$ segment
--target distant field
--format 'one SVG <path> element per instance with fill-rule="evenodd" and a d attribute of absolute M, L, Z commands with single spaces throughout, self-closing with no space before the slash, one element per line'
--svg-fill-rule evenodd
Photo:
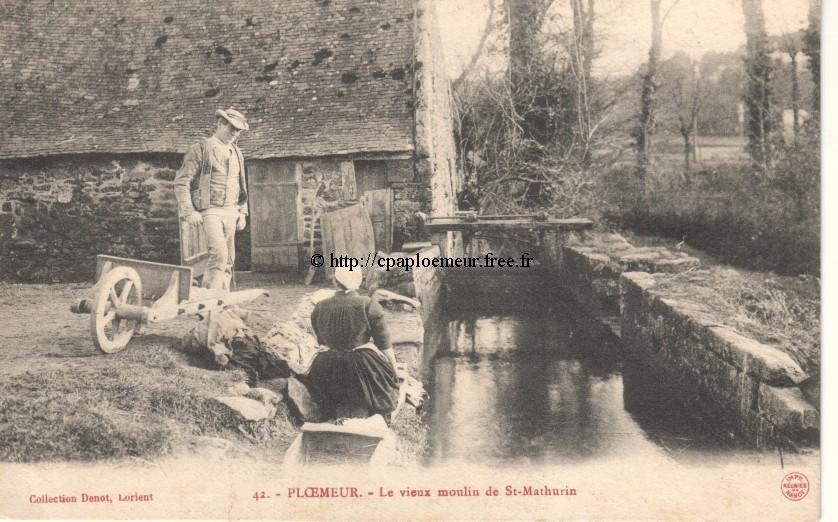
<path fill-rule="evenodd" d="M 691 159 L 691 170 L 697 172 L 705 168 L 716 168 L 722 166 L 746 166 L 749 162 L 749 157 L 745 149 L 748 140 L 744 137 L 731 137 L 699 136 L 697 142 L 698 146 L 696 160 Z M 671 173 L 679 175 L 683 172 L 684 162 L 682 137 L 673 135 L 655 136 L 653 144 L 652 160 L 659 174 Z M 633 169 L 636 164 L 636 159 L 631 148 L 632 144 L 627 141 L 624 145 L 627 151 L 613 167 L 620 170 Z"/>
<path fill-rule="evenodd" d="M 714 165 L 722 163 L 730 163 L 747 162 L 748 156 L 745 147 L 747 143 L 747 138 L 742 136 L 731 137 L 701 136 L 697 138 L 697 163 Z M 661 137 L 655 147 L 656 159 L 664 163 L 669 163 L 673 161 L 683 162 L 683 142 L 681 137 L 674 136 Z"/>

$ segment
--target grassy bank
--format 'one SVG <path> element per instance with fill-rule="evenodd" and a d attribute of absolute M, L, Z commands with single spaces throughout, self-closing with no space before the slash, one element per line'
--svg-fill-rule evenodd
<path fill-rule="evenodd" d="M 777 347 L 794 359 L 808 375 L 817 375 L 820 371 L 820 288 L 817 280 L 812 277 L 784 277 L 714 266 L 703 270 L 672 275 L 659 283 L 658 288 L 674 296 L 683 294 L 685 298 L 702 303 L 728 324 L 743 334 L 765 344 Z"/>
<path fill-rule="evenodd" d="M 820 217 L 817 190 L 796 184 L 785 185 L 778 180 L 758 180 L 750 173 L 748 166 L 740 163 L 724 164 L 701 168 L 685 179 L 676 164 L 663 162 L 656 173 L 650 176 L 643 191 L 636 177 L 623 171 L 608 174 L 605 218 L 612 226 L 629 229 L 638 233 L 667 237 L 703 250 L 722 261 L 739 267 L 790 275 L 807 274 L 818 276 L 820 272 Z"/>
<path fill-rule="evenodd" d="M 226 437 L 236 446 L 261 446 L 265 449 L 290 442 L 295 430 L 285 407 L 281 406 L 275 418 L 258 424 L 240 421 L 211 398 L 224 395 L 228 387 L 246 379 L 242 371 L 212 372 L 190 365 L 188 360 L 165 343 L 144 343 L 142 347 L 137 346 L 108 358 L 107 364 L 70 365 L 45 371 L 29 370 L 5 380 L 0 386 L 0 436 L 5 442 L 0 448 L 0 460 L 13 462 L 71 460 L 99 460 L 131 457 L 149 459 L 169 454 L 199 442 L 199 436 Z"/>

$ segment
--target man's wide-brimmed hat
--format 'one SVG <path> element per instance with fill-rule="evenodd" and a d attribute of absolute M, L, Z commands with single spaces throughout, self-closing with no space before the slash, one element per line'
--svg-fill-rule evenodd
<path fill-rule="evenodd" d="M 346 267 L 336 267 L 334 274 L 335 280 L 348 290 L 357 290 L 361 285 L 363 278 L 362 272 L 359 268 L 353 269 Z"/>
<path fill-rule="evenodd" d="M 226 110 L 219 109 L 215 111 L 215 114 L 225 119 L 234 127 L 241 130 L 248 130 L 249 128 L 245 116 L 241 113 L 231 108 Z"/>

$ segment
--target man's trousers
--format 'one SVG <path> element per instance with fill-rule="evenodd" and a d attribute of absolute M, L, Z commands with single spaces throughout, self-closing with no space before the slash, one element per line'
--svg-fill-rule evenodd
<path fill-rule="evenodd" d="M 203 281 L 203 287 L 211 289 L 220 289 L 229 290 L 235 259 L 235 240 L 236 226 L 239 214 L 237 208 L 227 209 L 212 208 L 202 213 L 203 225 L 207 240 L 208 258 L 208 266 Z"/>

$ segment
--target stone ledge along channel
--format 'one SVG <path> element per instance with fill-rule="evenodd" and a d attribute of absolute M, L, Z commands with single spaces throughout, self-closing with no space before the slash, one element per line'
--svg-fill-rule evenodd
<path fill-rule="evenodd" d="M 594 461 L 628 454 L 698 462 L 711 458 L 757 458 L 775 450 L 816 452 L 819 441 L 819 411 L 785 375 L 796 375 L 793 361 L 780 352 L 727 329 L 704 325 L 690 316 L 688 310 L 654 294 L 654 274 L 669 274 L 698 267 L 698 259 L 659 248 L 633 248 L 621 236 L 607 235 L 598 242 L 580 241 L 567 234 L 557 234 L 538 245 L 539 265 L 532 269 L 485 270 L 444 268 L 414 269 L 413 276 L 425 330 L 422 359 L 423 379 L 431 397 L 426 418 L 431 433 L 427 461 L 431 466 L 455 462 L 527 464 Z M 435 245 L 419 255 L 437 258 L 440 249 Z"/>

